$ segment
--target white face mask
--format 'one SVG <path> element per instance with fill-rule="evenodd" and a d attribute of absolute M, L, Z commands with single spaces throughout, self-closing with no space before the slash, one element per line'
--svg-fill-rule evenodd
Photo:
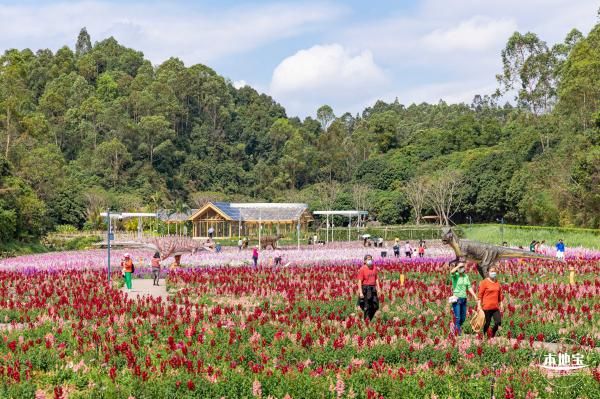
<path fill-rule="evenodd" d="M 463 273 L 465 272 L 465 268 L 462 267 L 458 269 L 458 272 L 462 274 Z"/>
<path fill-rule="evenodd" d="M 497 273 L 495 272 L 489 272 L 489 276 L 491 279 L 495 279 L 497 277 Z"/>
<path fill-rule="evenodd" d="M 371 266 L 373 265 L 373 261 L 371 260 L 367 260 L 366 263 L 366 265 L 370 267 Z"/>

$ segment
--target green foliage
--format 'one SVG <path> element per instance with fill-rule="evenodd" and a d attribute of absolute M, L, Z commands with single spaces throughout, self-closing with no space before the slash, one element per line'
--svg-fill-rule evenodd
<path fill-rule="evenodd" d="M 129 210 L 155 209 L 180 200 L 192 205 L 194 192 L 215 192 L 219 198 L 262 201 L 300 200 L 317 207 L 364 208 L 382 223 L 406 222 L 411 214 L 401 191 L 413 178 L 426 180 L 438 170 L 455 169 L 465 178 L 461 190 L 462 201 L 453 220 L 491 221 L 503 217 L 511 222 L 571 226 L 600 227 L 599 160 L 600 30 L 597 25 L 586 38 L 576 30 L 569 32 L 563 42 L 550 46 L 533 33 L 514 33 L 502 53 L 503 69 L 499 78 L 501 92 L 516 94 L 517 107 L 496 105 L 496 96 L 476 95 L 472 104 L 404 104 L 379 101 L 355 116 L 345 113 L 337 118 L 331 107 L 325 104 L 304 120 L 287 116 L 284 107 L 248 86 L 238 89 L 206 65 L 187 65 L 174 57 L 155 67 L 138 51 L 122 46 L 112 37 L 94 43 L 84 27 L 79 34 L 74 51 L 66 47 L 53 51 L 7 50 L 0 58 L 0 209 L 15 214 L 3 213 L 3 239 L 33 237 L 62 224 L 99 228 L 98 210 L 109 205 Z M 339 198 L 324 201 L 321 184 L 339 184 Z M 359 202 L 352 188 L 360 183 L 370 192 Z M 425 205 L 423 215 L 432 213 Z"/>
<path fill-rule="evenodd" d="M 7 242 L 11 240 L 14 236 L 16 232 L 16 215 L 14 210 L 0 209 L 0 242 Z"/>
<path fill-rule="evenodd" d="M 465 238 L 485 242 L 493 243 L 498 245 L 505 241 L 512 246 L 521 246 L 528 248 L 529 243 L 534 240 L 540 241 L 545 240 L 547 245 L 553 246 L 561 237 L 564 241 L 565 245 L 573 247 L 600 248 L 600 230 L 596 229 L 561 228 L 507 225 L 493 224 L 479 224 L 477 225 L 462 225 L 460 226 Z"/>

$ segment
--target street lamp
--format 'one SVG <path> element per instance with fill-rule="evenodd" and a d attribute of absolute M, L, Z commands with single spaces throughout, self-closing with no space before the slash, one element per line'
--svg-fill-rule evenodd
<path fill-rule="evenodd" d="M 107 277 L 109 286 L 110 288 L 111 278 L 111 265 L 110 256 L 111 244 L 111 240 L 114 240 L 114 235 L 112 232 L 112 226 L 111 219 L 110 208 L 108 208 L 107 211 L 108 228 L 107 229 L 107 269 L 108 275 Z"/>

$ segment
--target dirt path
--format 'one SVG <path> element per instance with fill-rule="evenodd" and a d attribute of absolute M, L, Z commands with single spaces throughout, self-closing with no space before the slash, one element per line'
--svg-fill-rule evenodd
<path fill-rule="evenodd" d="M 169 295 L 166 289 L 166 282 L 163 278 L 159 282 L 159 286 L 153 286 L 153 279 L 134 279 L 132 283 L 132 289 L 129 293 L 125 287 L 122 290 L 127 293 L 130 297 L 134 298 L 146 296 L 151 296 L 156 298 L 160 297 L 166 302 Z"/>

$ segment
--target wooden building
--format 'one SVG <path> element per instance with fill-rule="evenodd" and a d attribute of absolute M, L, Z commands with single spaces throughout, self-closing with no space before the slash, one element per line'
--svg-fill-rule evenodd
<path fill-rule="evenodd" d="M 306 204 L 288 203 L 241 203 L 209 202 L 203 207 L 195 211 L 188 219 L 192 222 L 194 238 L 207 238 L 209 229 L 214 228 L 213 238 L 259 237 L 259 228 L 262 227 L 260 235 L 272 235 L 279 234 L 283 236 L 294 235 L 299 224 L 301 233 L 307 232 L 309 223 L 313 220 Z"/>

